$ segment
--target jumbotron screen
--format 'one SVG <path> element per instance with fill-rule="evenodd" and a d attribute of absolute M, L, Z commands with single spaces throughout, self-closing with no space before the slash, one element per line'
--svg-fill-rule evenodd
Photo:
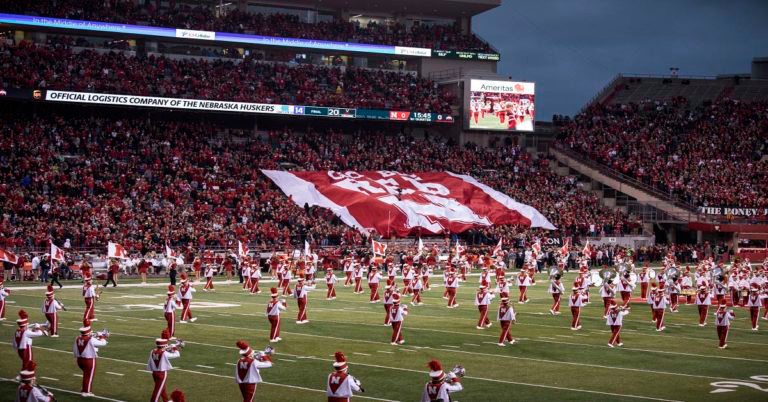
<path fill-rule="evenodd" d="M 469 103 L 467 111 L 468 129 L 511 131 L 523 131 L 530 132 L 534 131 L 535 109 L 535 84 L 528 82 L 498 81 L 470 79 Z"/>

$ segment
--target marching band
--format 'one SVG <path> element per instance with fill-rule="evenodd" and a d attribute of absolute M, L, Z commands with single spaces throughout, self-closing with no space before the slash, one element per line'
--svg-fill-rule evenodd
<path fill-rule="evenodd" d="M 680 304 L 697 306 L 699 327 L 706 326 L 710 306 L 716 306 L 715 323 L 719 348 L 726 349 L 729 328 L 736 315 L 731 307 L 742 307 L 748 310 L 752 330 L 757 331 L 759 319 L 768 319 L 768 259 L 759 267 L 753 267 L 748 260 L 738 261 L 729 267 L 710 259 L 699 262 L 692 271 L 690 267 L 681 268 L 670 254 L 658 273 L 645 264 L 637 274 L 631 259 L 620 253 L 616 258 L 616 268 L 603 267 L 596 272 L 589 271 L 584 258 L 578 261 L 580 268 L 573 281 L 570 295 L 565 295 L 572 315 L 570 330 L 582 329 L 581 311 L 589 302 L 589 288 L 598 288 L 604 303 L 603 318 L 610 329 L 609 348 L 623 347 L 621 335 L 624 317 L 632 310 L 632 294 L 640 284 L 639 300 L 648 303 L 656 332 L 665 331 L 665 312 L 678 312 Z M 432 267 L 419 265 L 419 261 L 436 264 L 436 259 L 407 257 L 399 270 L 404 286 L 402 290 L 395 286 L 398 270 L 391 259 L 346 257 L 342 263 L 348 284 L 354 284 L 353 294 L 362 294 L 362 280 L 366 277 L 370 291 L 369 302 L 375 303 L 383 299 L 385 322 L 392 329 L 391 345 L 404 345 L 403 323 L 410 310 L 400 299 L 411 292 L 411 306 L 422 306 L 420 295 L 426 288 Z M 448 308 L 457 308 L 457 290 L 462 279 L 473 267 L 481 268 L 474 304 L 478 309 L 477 330 L 485 330 L 493 325 L 488 316 L 494 297 L 500 298 L 496 319 L 500 326 L 499 347 L 517 343 L 511 332 L 512 324 L 516 324 L 516 312 L 512 306 L 503 262 L 498 257 L 495 263 L 496 288 L 491 290 L 490 264 L 494 264 L 491 257 L 468 258 L 462 256 L 451 260 L 444 269 Z M 163 309 L 167 325 L 150 354 L 147 367 L 154 380 L 152 402 L 171 400 L 166 393 L 167 372 L 173 368 L 169 360 L 180 357 L 184 342 L 175 339 L 175 309 L 182 308 L 181 323 L 196 322 L 190 310 L 195 289 L 183 271 L 179 288 L 169 285 Z M 297 261 L 286 256 L 275 256 L 269 263 L 279 287 L 271 287 L 266 313 L 270 326 L 269 342 L 280 342 L 280 314 L 287 309 L 286 301 L 277 297 L 287 293 L 297 300 L 297 324 L 308 324 L 307 311 L 309 291 L 313 289 L 317 260 Z M 58 312 L 66 308 L 55 298 L 53 287 L 48 285 L 42 307 L 47 324 L 30 324 L 27 312 L 20 309 L 12 344 L 21 359 L 20 385 L 17 395 L 21 401 L 51 400 L 53 394 L 36 385 L 32 346 L 33 338 L 41 336 L 58 337 Z M 94 305 L 102 292 L 93 286 L 90 274 L 83 279 L 82 295 L 85 306 L 80 334 L 75 340 L 73 352 L 77 365 L 83 373 L 81 395 L 88 398 L 92 393 L 98 349 L 108 344 L 109 331 L 93 332 L 90 325 L 95 320 Z M 257 383 L 262 382 L 259 370 L 272 367 L 273 347 L 257 353 L 244 341 L 237 341 L 241 358 L 236 365 L 235 377 L 244 401 L 254 401 Z M 459 380 L 465 370 L 459 367 L 446 374 L 437 360 L 429 363 L 431 380 L 424 387 L 422 401 L 450 400 L 449 394 L 463 390 Z M 327 392 L 328 401 L 349 401 L 355 393 L 363 392 L 360 382 L 347 373 L 347 360 L 343 353 L 336 352 L 333 371 L 328 377 Z M 549 292 L 553 300 L 549 313 L 559 316 L 561 300 L 565 293 L 564 274 L 565 261 L 561 260 L 549 273 Z M 516 278 L 519 291 L 518 303 L 528 303 L 527 288 L 533 285 L 535 260 L 528 260 Z M 242 263 L 244 291 L 253 295 L 261 277 L 260 267 L 247 258 Z M 196 258 L 193 268 L 197 274 L 203 269 L 206 282 L 204 290 L 213 290 L 214 267 Z M 335 284 L 338 280 L 331 266 L 327 266 L 325 280 L 327 288 L 326 300 L 336 300 Z M 5 300 L 11 293 L 0 281 L 0 317 L 4 318 Z M 379 297 L 378 284 L 386 278 L 384 293 Z M 290 279 L 297 277 L 295 288 L 290 290 Z M 231 272 L 222 264 L 222 270 L 231 279 Z"/>

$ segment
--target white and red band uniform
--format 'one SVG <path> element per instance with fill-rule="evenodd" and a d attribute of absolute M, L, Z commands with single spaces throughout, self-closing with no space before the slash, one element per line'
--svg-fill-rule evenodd
<path fill-rule="evenodd" d="M 338 279 L 335 275 L 332 270 L 328 270 L 325 277 L 325 281 L 328 288 L 326 298 L 330 299 L 336 297 L 335 285 L 338 281 Z"/>
<path fill-rule="evenodd" d="M 0 320 L 5 319 L 6 305 L 6 298 L 10 295 L 10 291 L 1 286 L 0 287 Z M 2 285 L 3 278 L 0 275 L 0 285 Z"/>
<path fill-rule="evenodd" d="M 82 295 L 84 299 L 85 304 L 85 308 L 83 316 L 83 320 L 93 321 L 95 317 L 94 301 L 96 297 L 95 287 L 91 283 L 89 277 L 83 286 L 82 291 Z"/>
<path fill-rule="evenodd" d="M 329 402 L 346 402 L 350 400 L 354 392 L 360 392 L 360 388 L 357 384 L 356 379 L 351 375 L 345 372 L 337 371 L 328 375 L 326 394 Z"/>
<path fill-rule="evenodd" d="M 58 311 L 63 309 L 62 305 L 58 301 L 52 297 L 47 297 L 43 302 L 42 311 L 49 323 L 48 331 L 52 335 L 58 335 Z"/>
<path fill-rule="evenodd" d="M 32 338 L 39 337 L 44 335 L 43 331 L 38 329 L 31 329 L 24 327 L 26 328 L 20 328 L 15 331 L 12 340 L 12 346 L 18 353 L 22 361 L 22 368 L 26 362 L 33 360 L 32 344 L 33 344 Z"/>
<path fill-rule="evenodd" d="M 575 329 L 580 326 L 580 316 L 581 308 L 584 304 L 584 299 L 577 287 L 576 289 L 568 298 L 568 305 L 571 310 L 572 314 L 572 319 L 571 328 Z"/>
<path fill-rule="evenodd" d="M 99 347 L 103 347 L 107 345 L 107 340 L 100 336 L 95 336 L 90 333 L 90 327 L 81 328 L 81 335 L 76 338 L 73 347 L 73 353 L 79 368 L 83 371 L 81 393 L 91 393 L 93 383 L 93 379 L 96 371 L 96 360 Z"/>
<path fill-rule="evenodd" d="M 715 323 L 718 336 L 719 340 L 719 347 L 723 348 L 726 346 L 727 338 L 731 320 L 735 319 L 735 313 L 731 310 L 727 310 L 724 308 L 725 304 L 721 304 L 719 309 L 714 313 L 715 317 Z"/>
<path fill-rule="evenodd" d="M 270 336 L 270 341 L 275 340 L 279 337 L 280 331 L 280 312 L 287 309 L 283 302 L 278 300 L 274 296 L 273 299 L 269 301 L 267 305 L 266 314 L 271 325 Z M 273 288 L 273 296 L 277 290 Z"/>

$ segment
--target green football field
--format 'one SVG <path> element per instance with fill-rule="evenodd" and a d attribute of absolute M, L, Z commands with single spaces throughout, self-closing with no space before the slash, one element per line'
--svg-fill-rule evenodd
<path fill-rule="evenodd" d="M 622 332 L 624 347 L 612 349 L 606 346 L 609 334 L 602 315 L 602 303 L 593 295 L 593 303 L 582 311 L 583 330 L 570 331 L 570 311 L 565 305 L 560 316 L 549 315 L 551 300 L 543 280 L 528 290 L 532 301 L 524 305 L 514 304 L 518 321 L 511 331 L 519 343 L 502 348 L 498 346 L 499 324 L 483 331 L 475 328 L 479 312 L 472 303 L 477 279 L 473 276 L 459 291 L 459 309 L 446 309 L 440 286 L 425 294 L 425 306 L 411 307 L 404 326 L 405 345 L 390 346 L 391 329 L 383 325 L 383 305 L 367 303 L 367 295 L 354 295 L 351 288 L 338 287 L 338 300 L 326 302 L 323 288 L 309 294 L 309 324 L 295 325 L 296 304 L 288 298 L 289 309 L 283 316 L 282 341 L 276 344 L 275 367 L 261 371 L 266 382 L 258 386 L 257 401 L 325 401 L 325 383 L 336 350 L 343 350 L 350 361 L 350 373 L 361 380 L 366 392 L 354 399 L 380 401 L 418 401 L 427 378 L 426 362 L 439 358 L 446 370 L 459 363 L 465 367 L 464 391 L 455 395 L 454 401 L 585 401 L 589 400 L 768 401 L 768 320 L 758 332 L 750 331 L 747 310 L 737 309 L 726 350 L 719 350 L 712 316 L 705 328 L 698 327 L 696 306 L 681 306 L 679 314 L 666 314 L 667 331 L 655 332 L 646 303 L 634 304 Z M 239 358 L 235 340 L 246 339 L 255 350 L 267 346 L 268 324 L 264 314 L 268 291 L 258 295 L 245 295 L 237 284 L 218 284 L 216 293 L 203 293 L 199 284 L 194 302 L 209 303 L 207 307 L 193 306 L 193 313 L 200 318 L 195 324 L 177 324 L 177 336 L 188 344 L 169 375 L 168 390 L 183 389 L 189 401 L 237 401 L 240 395 L 234 380 L 234 363 Z M 108 328 L 112 333 L 108 346 L 101 349 L 93 391 L 102 400 L 125 401 L 148 401 L 152 390 L 152 376 L 144 371 L 148 355 L 165 324 L 160 306 L 166 289 L 158 287 L 108 287 L 97 305 L 96 329 Z M 60 314 L 61 338 L 35 338 L 34 349 L 40 383 L 56 391 L 58 401 L 79 401 L 80 373 L 72 356 L 72 345 L 81 321 L 83 305 L 78 288 L 57 291 L 57 296 L 70 310 Z M 21 362 L 10 344 L 19 307 L 28 310 L 31 322 L 44 322 L 40 309 L 44 287 L 37 290 L 15 290 L 8 300 L 7 319 L 0 327 L 0 401 L 13 401 L 16 384 L 8 380 L 17 376 Z M 572 284 L 572 273 L 563 283 Z M 493 312 L 499 304 L 494 299 Z"/>

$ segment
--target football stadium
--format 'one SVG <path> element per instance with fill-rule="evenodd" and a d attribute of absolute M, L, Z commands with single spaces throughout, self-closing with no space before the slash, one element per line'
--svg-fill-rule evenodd
<path fill-rule="evenodd" d="M 366 2 L 331 0 L 13 0 L 0 5 L 0 401 L 226 402 L 231 401 L 768 401 L 768 61 L 765 2 L 644 2 L 453 0 Z"/>

